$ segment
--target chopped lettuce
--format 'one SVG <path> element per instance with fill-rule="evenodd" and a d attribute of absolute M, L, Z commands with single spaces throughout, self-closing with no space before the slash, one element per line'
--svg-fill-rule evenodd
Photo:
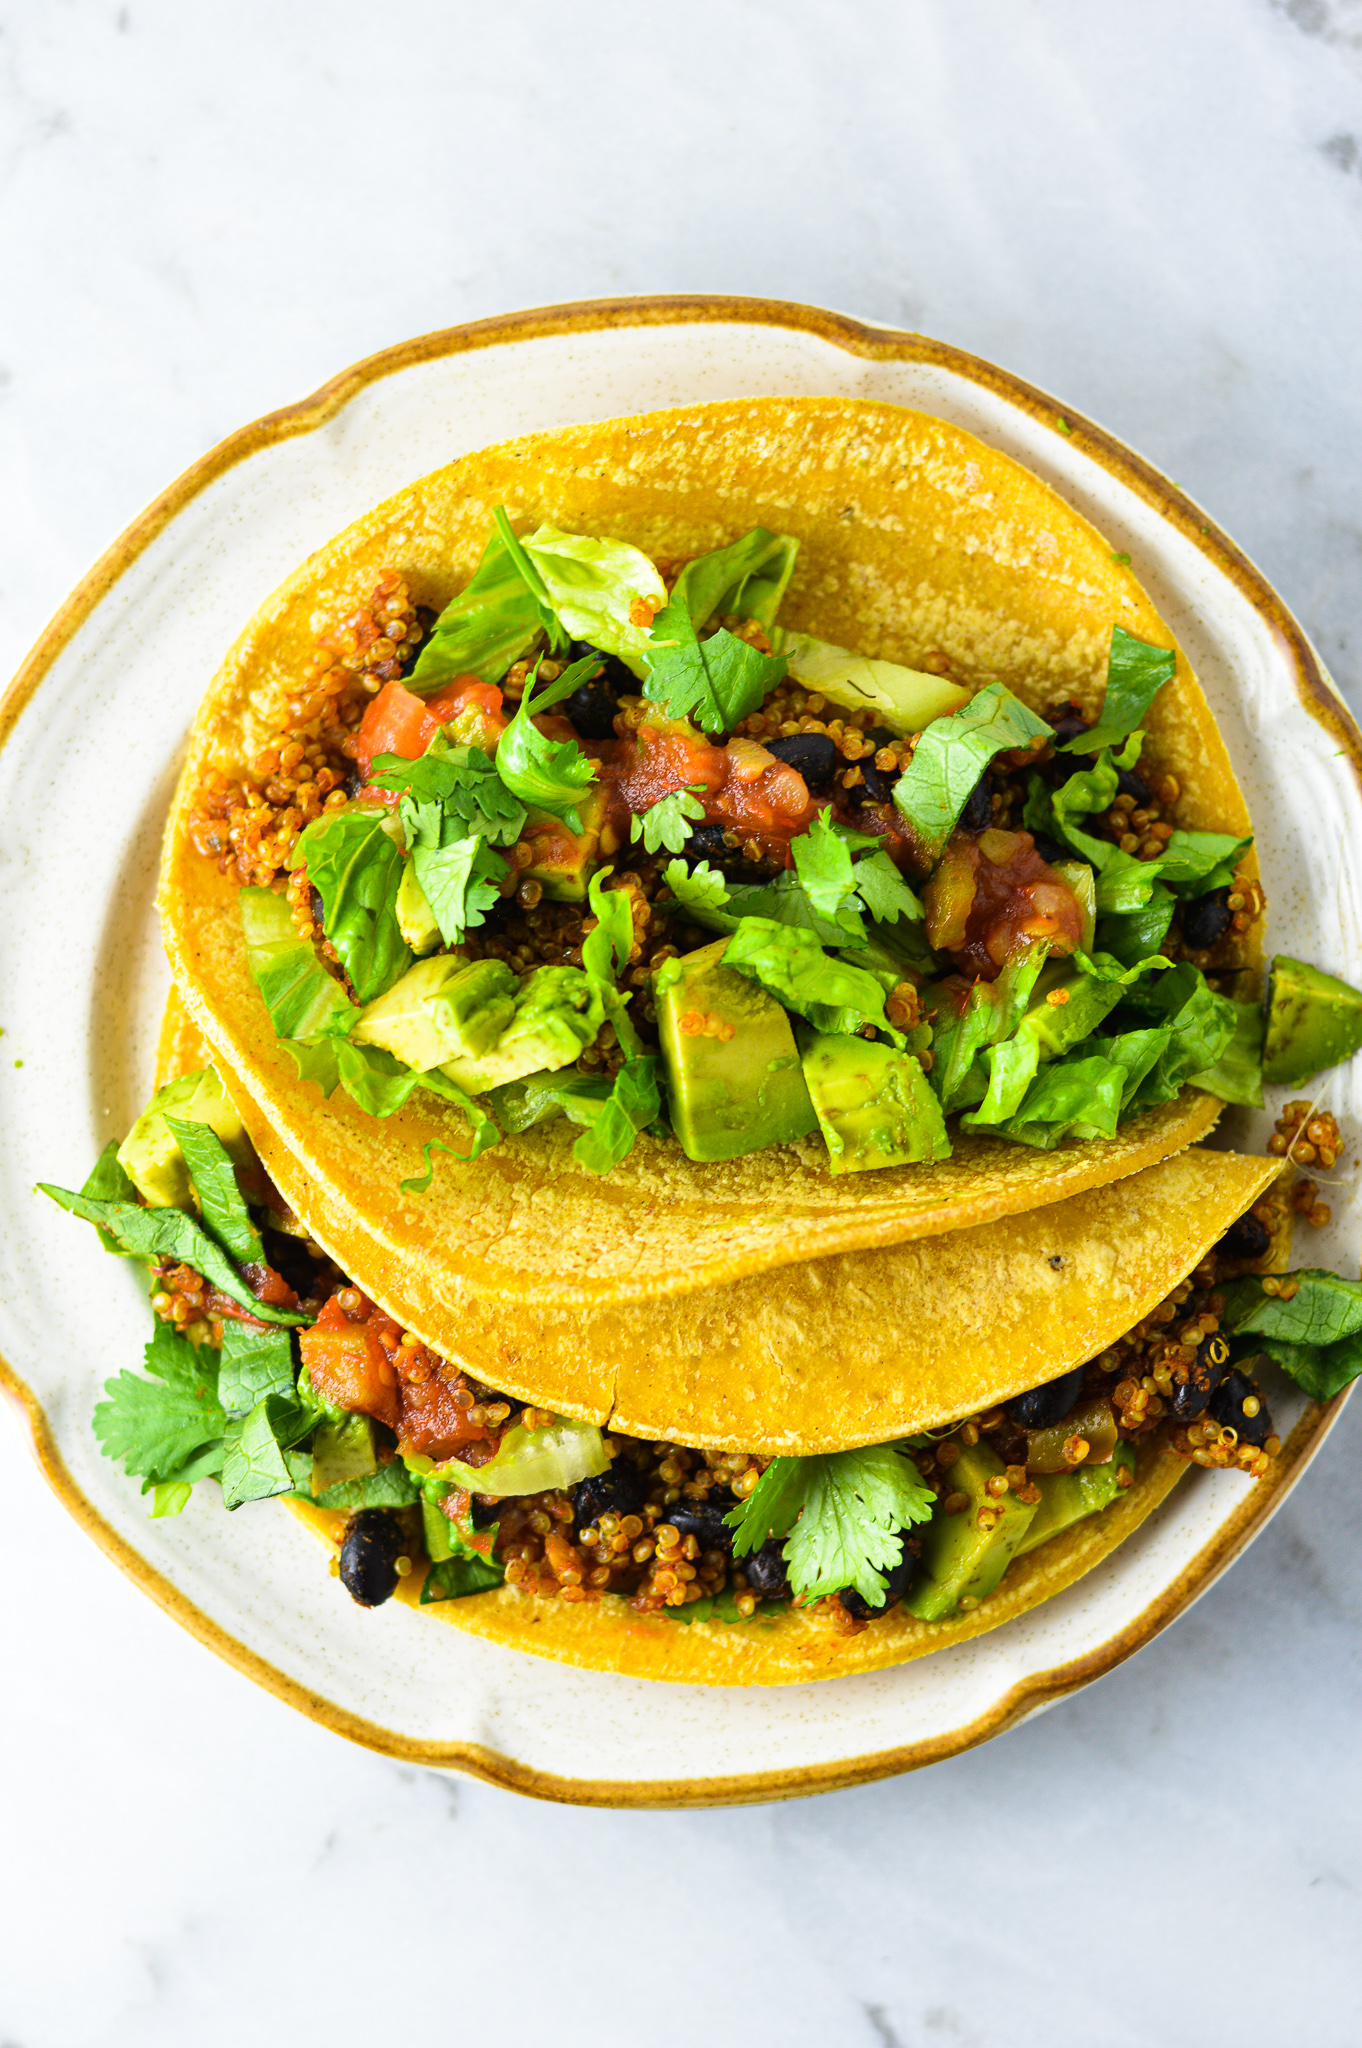
<path fill-rule="evenodd" d="M 934 857 L 939 857 L 973 790 L 991 760 L 1000 752 L 1034 746 L 1049 738 L 1053 730 L 1000 683 L 992 683 L 978 693 L 959 712 L 933 720 L 920 735 L 912 757 L 894 785 L 894 802 L 925 850 Z"/>
<path fill-rule="evenodd" d="M 622 659 L 641 680 L 645 676 L 650 617 L 666 606 L 667 590 L 653 562 L 636 548 L 618 541 L 563 532 L 545 523 L 519 543 L 539 575 L 546 599 L 569 636 Z"/>
<path fill-rule="evenodd" d="M 810 692 L 816 692 L 845 709 L 874 712 L 875 718 L 901 734 L 920 732 L 937 719 L 950 715 L 969 702 L 969 691 L 934 674 L 917 671 L 889 661 L 871 659 L 799 632 L 779 631 L 774 645 L 787 659 L 791 675 Z"/>
<path fill-rule="evenodd" d="M 544 625 L 540 607 L 499 531 L 494 528 L 469 584 L 443 609 L 405 684 L 416 695 L 427 696 L 457 676 L 475 674 L 488 683 L 498 683 L 512 664 L 531 650 Z"/>
<path fill-rule="evenodd" d="M 989 1077 L 980 1056 L 985 1049 L 1011 1039 L 1026 1013 L 1036 981 L 1045 962 L 1047 947 L 1041 943 L 1011 956 L 994 982 L 977 981 L 970 987 L 963 1006 L 958 1007 L 947 993 L 938 993 L 933 1001 L 938 1013 L 934 1030 L 931 1081 L 947 1114 L 984 1099 Z"/>
<path fill-rule="evenodd" d="M 1056 749 L 1065 753 L 1096 753 L 1119 742 L 1141 724 L 1159 690 L 1176 674 L 1176 653 L 1141 641 L 1116 624 L 1112 631 L 1104 701 L 1097 724 Z"/>
<path fill-rule="evenodd" d="M 306 827 L 298 842 L 297 863 L 306 862 L 308 881 L 322 898 L 324 930 L 348 976 L 358 1002 L 365 1003 L 379 995 L 412 965 L 413 956 L 401 932 L 395 910 L 403 860 L 389 828 L 391 821 L 386 810 L 365 806 L 323 815 Z"/>
<path fill-rule="evenodd" d="M 1183 963 L 1167 972 L 1139 983 L 1125 992 L 1122 1006 L 1169 1028 L 1169 1045 L 1136 1091 L 1132 1107 L 1143 1108 L 1172 1100 L 1194 1075 L 1214 1069 L 1234 1038 L 1238 1024 L 1235 1004 L 1211 990 L 1203 974 L 1189 963 Z"/>
<path fill-rule="evenodd" d="M 234 1260 L 242 1264 L 263 1263 L 264 1247 L 239 1188 L 234 1162 L 216 1132 L 206 1123 L 187 1121 L 167 1115 L 164 1120 L 184 1159 L 198 1201 L 204 1226 Z"/>
<path fill-rule="evenodd" d="M 224 1504 L 230 1511 L 249 1501 L 294 1491 L 310 1466 L 300 1470 L 287 1459 L 288 1449 L 315 1426 L 311 1415 L 298 1406 L 264 1395 L 244 1418 L 227 1424 L 225 1454 L 220 1475 Z"/>
<path fill-rule="evenodd" d="M 656 1054 L 629 1057 L 616 1073 L 608 1095 L 597 1102 L 583 1095 L 563 1101 L 565 1113 L 587 1126 L 572 1148 L 576 1163 L 595 1173 L 604 1174 L 620 1163 L 632 1148 L 638 1133 L 659 1120 L 662 1104 L 658 1075 L 660 1062 Z"/>
<path fill-rule="evenodd" d="M 1222 1326 L 1234 1339 L 1236 1352 L 1264 1352 L 1315 1401 L 1328 1401 L 1362 1373 L 1362 1284 L 1319 1269 L 1303 1269 L 1288 1276 L 1297 1284 L 1289 1298 L 1267 1293 L 1258 1277 L 1252 1275 L 1228 1284 Z"/>
<path fill-rule="evenodd" d="M 1156 881 L 1145 904 L 1126 914 L 1105 912 L 1097 921 L 1096 947 L 1125 966 L 1130 966 L 1158 951 L 1167 934 L 1172 918 L 1176 900 L 1170 890 Z"/>
<path fill-rule="evenodd" d="M 243 887 L 238 897 L 249 968 L 279 1038 L 310 1042 L 348 1033 L 360 1014 L 341 984 L 326 970 L 314 946 L 299 935 L 284 897 L 264 888 Z"/>
<path fill-rule="evenodd" d="M 804 1016 L 820 1033 L 854 1032 L 869 1024 L 901 1048 L 905 1037 L 888 1023 L 884 1009 L 885 989 L 871 973 L 827 954 L 812 933 L 762 917 L 743 916 L 723 956 L 723 963 L 756 981 L 783 1006 Z"/>
<path fill-rule="evenodd" d="M 495 527 L 509 559 L 516 569 L 536 610 L 539 625 L 546 636 L 550 653 L 556 657 L 567 651 L 570 637 L 559 620 L 539 569 L 526 552 L 522 543 L 515 535 L 504 506 L 497 506 L 493 514 Z"/>
<path fill-rule="evenodd" d="M 1265 1030 L 1265 1020 L 1260 1004 L 1234 1002 L 1235 1024 L 1233 1035 L 1212 1066 L 1189 1076 L 1189 1084 L 1203 1089 L 1229 1103 L 1261 1108 L 1264 1103 L 1262 1065 Z"/>
<path fill-rule="evenodd" d="M 935 1495 L 910 1459 L 892 1446 L 882 1445 L 802 1458 L 778 1457 L 767 1467 L 752 1495 L 724 1518 L 734 1532 L 735 1561 L 761 1549 L 770 1538 L 785 1539 L 783 1553 L 791 1587 L 798 1601 L 808 1602 L 852 1586 L 872 1606 L 883 1606 L 888 1585 L 884 1573 L 902 1560 L 902 1531 L 930 1519 Z"/>
<path fill-rule="evenodd" d="M 697 631 L 715 615 L 735 615 L 756 620 L 769 635 L 789 583 L 800 544 L 793 536 L 772 534 L 764 528 L 755 528 L 728 546 L 688 561 L 678 576 L 671 594 L 673 602 L 683 602 Z"/>
<path fill-rule="evenodd" d="M 566 1489 L 609 1470 L 611 1459 L 598 1425 L 558 1417 L 553 1423 L 531 1432 L 518 1422 L 507 1430 L 493 1459 L 475 1469 L 454 1458 L 441 1463 L 437 1476 L 471 1492 L 498 1497 L 518 1496 L 553 1489 Z"/>
<path fill-rule="evenodd" d="M 218 1244 L 186 1212 L 172 1208 L 146 1208 L 122 1199 L 101 1200 L 41 1183 L 39 1189 L 67 1211 L 104 1228 L 126 1255 L 153 1261 L 168 1258 L 188 1265 L 258 1319 L 273 1323 L 295 1323 L 306 1319 L 293 1312 L 277 1309 L 257 1300 Z"/>

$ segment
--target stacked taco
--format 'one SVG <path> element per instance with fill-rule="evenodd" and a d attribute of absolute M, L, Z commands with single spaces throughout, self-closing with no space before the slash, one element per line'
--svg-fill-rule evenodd
<path fill-rule="evenodd" d="M 398 1597 L 497 1640 L 594 1667 L 711 1683 L 777 1682 L 889 1665 L 995 1626 L 1071 1583 L 1132 1531 L 1192 1463 L 1264 1475 L 1279 1447 L 1258 1375 L 1265 1357 L 1321 1399 L 1362 1368 L 1362 1286 L 1289 1263 L 1292 1218 L 1320 1210 L 1292 1169 L 1337 1156 L 1338 1128 L 1303 1101 L 1264 1158 L 1204 1147 L 1224 1104 L 1263 1104 L 1263 1080 L 1296 1083 L 1362 1045 L 1362 995 L 1310 964 L 1274 960 L 1262 1001 L 1262 891 L 1244 799 L 1198 683 L 1122 557 L 1038 479 L 956 427 L 900 407 L 811 399 L 720 403 L 536 436 L 469 456 L 391 498 L 302 566 L 252 620 L 207 692 L 168 823 L 159 903 L 175 984 L 156 1098 L 79 1194 L 47 1190 L 149 1269 L 157 1327 L 142 1374 L 112 1380 L 94 1426 L 166 1514 L 212 1477 L 229 1505 L 282 1495 L 335 1543 L 337 1575 L 363 1605 Z"/>

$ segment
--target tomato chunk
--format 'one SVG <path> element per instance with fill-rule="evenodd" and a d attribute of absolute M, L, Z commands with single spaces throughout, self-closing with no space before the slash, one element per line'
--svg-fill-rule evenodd
<path fill-rule="evenodd" d="M 456 740 L 491 751 L 506 723 L 500 689 L 470 675 L 459 677 L 428 698 L 419 697 L 395 679 L 386 683 L 366 712 L 357 736 L 355 759 L 367 781 L 376 755 L 390 754 L 413 760 L 423 754 L 441 725 L 453 725 Z"/>
<path fill-rule="evenodd" d="M 419 1384 L 404 1380 L 400 1387 L 401 1411 L 398 1427 L 400 1449 L 405 1453 L 423 1453 L 439 1461 L 458 1455 L 471 1443 L 487 1437 L 486 1425 L 469 1421 L 468 1409 L 455 1402 L 455 1387 L 437 1375 Z"/>
<path fill-rule="evenodd" d="M 324 1306 L 315 1325 L 300 1332 L 301 1356 L 315 1390 L 326 1400 L 348 1411 L 366 1413 L 395 1428 L 401 1415 L 397 1372 L 377 1336 L 366 1322 L 351 1322 L 334 1295 Z"/>
<path fill-rule="evenodd" d="M 1083 912 L 1074 890 L 1036 853 L 1032 834 L 989 828 L 979 835 L 956 830 L 923 896 L 929 944 L 947 954 L 962 975 L 992 981 L 1012 954 L 1042 938 L 1048 941 L 1051 954 L 1071 954 L 1082 942 Z"/>

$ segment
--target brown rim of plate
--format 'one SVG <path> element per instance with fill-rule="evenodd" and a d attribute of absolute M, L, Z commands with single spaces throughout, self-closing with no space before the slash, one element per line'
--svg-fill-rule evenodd
<path fill-rule="evenodd" d="M 910 332 L 879 328 L 818 308 L 759 298 L 672 295 L 553 305 L 437 331 L 377 353 L 334 377 L 308 398 L 247 425 L 207 452 L 128 526 L 60 607 L 0 700 L 0 746 L 4 743 L 56 658 L 142 551 L 214 480 L 261 449 L 318 428 L 367 386 L 418 363 L 509 342 L 618 329 L 683 325 L 765 325 L 813 335 L 862 360 L 914 362 L 942 368 L 987 390 L 1065 437 L 1153 508 L 1232 583 L 1288 649 L 1300 703 L 1348 755 L 1362 793 L 1362 732 L 1330 684 L 1303 630 L 1255 566 L 1180 489 L 1109 434 L 1010 373 L 953 347 Z M 1351 1394 L 1351 1386 L 1322 1407 L 1312 1403 L 1291 1433 L 1269 1478 L 1254 1482 L 1236 1510 L 1161 1594 L 1113 1636 L 1081 1658 L 1020 1681 L 977 1720 L 936 1737 L 835 1762 L 685 1781 L 573 1779 L 537 1771 L 480 1744 L 421 1742 L 355 1715 L 278 1670 L 217 1624 L 148 1563 L 82 1493 L 66 1466 L 40 1402 L 1 1356 L 0 1385 L 24 1419 L 39 1467 L 66 1509 L 129 1578 L 198 1640 L 261 1686 L 333 1732 L 405 1762 L 457 1769 L 491 1784 L 554 1802 L 613 1807 L 690 1807 L 761 1802 L 839 1789 L 906 1772 L 972 1748 L 1117 1667 L 1185 1610 L 1245 1548 L 1309 1465 Z"/>

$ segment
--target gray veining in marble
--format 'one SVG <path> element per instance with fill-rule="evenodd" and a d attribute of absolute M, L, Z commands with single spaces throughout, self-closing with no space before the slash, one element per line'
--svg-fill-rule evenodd
<path fill-rule="evenodd" d="M 12 667 L 90 560 L 160 487 L 220 436 L 396 338 L 522 304 L 621 292 L 708 288 L 807 300 L 931 332 L 1006 364 L 1109 425 L 1190 489 L 1262 564 L 1362 706 L 1362 0 L 691 0 L 690 6 L 349 0 L 9 0 L 0 24 L 0 672 Z M 0 1555 L 7 1561 L 0 1718 L 0 2048 L 216 2048 L 273 2033 L 308 2045 L 420 2027 L 589 2048 L 682 2048 L 717 2032 L 790 2048 L 1179 2048 L 1349 2045 L 1359 2037 L 1359 1508 L 1357 1407 L 1267 1535 L 1187 1620 L 1098 1687 L 994 1745 L 907 1780 L 790 1806 L 705 1814 L 606 1814 L 542 1807 L 368 1756 L 309 1725 L 213 1660 L 131 1589 L 48 1497 L 13 1429 L 0 1430 Z"/>

